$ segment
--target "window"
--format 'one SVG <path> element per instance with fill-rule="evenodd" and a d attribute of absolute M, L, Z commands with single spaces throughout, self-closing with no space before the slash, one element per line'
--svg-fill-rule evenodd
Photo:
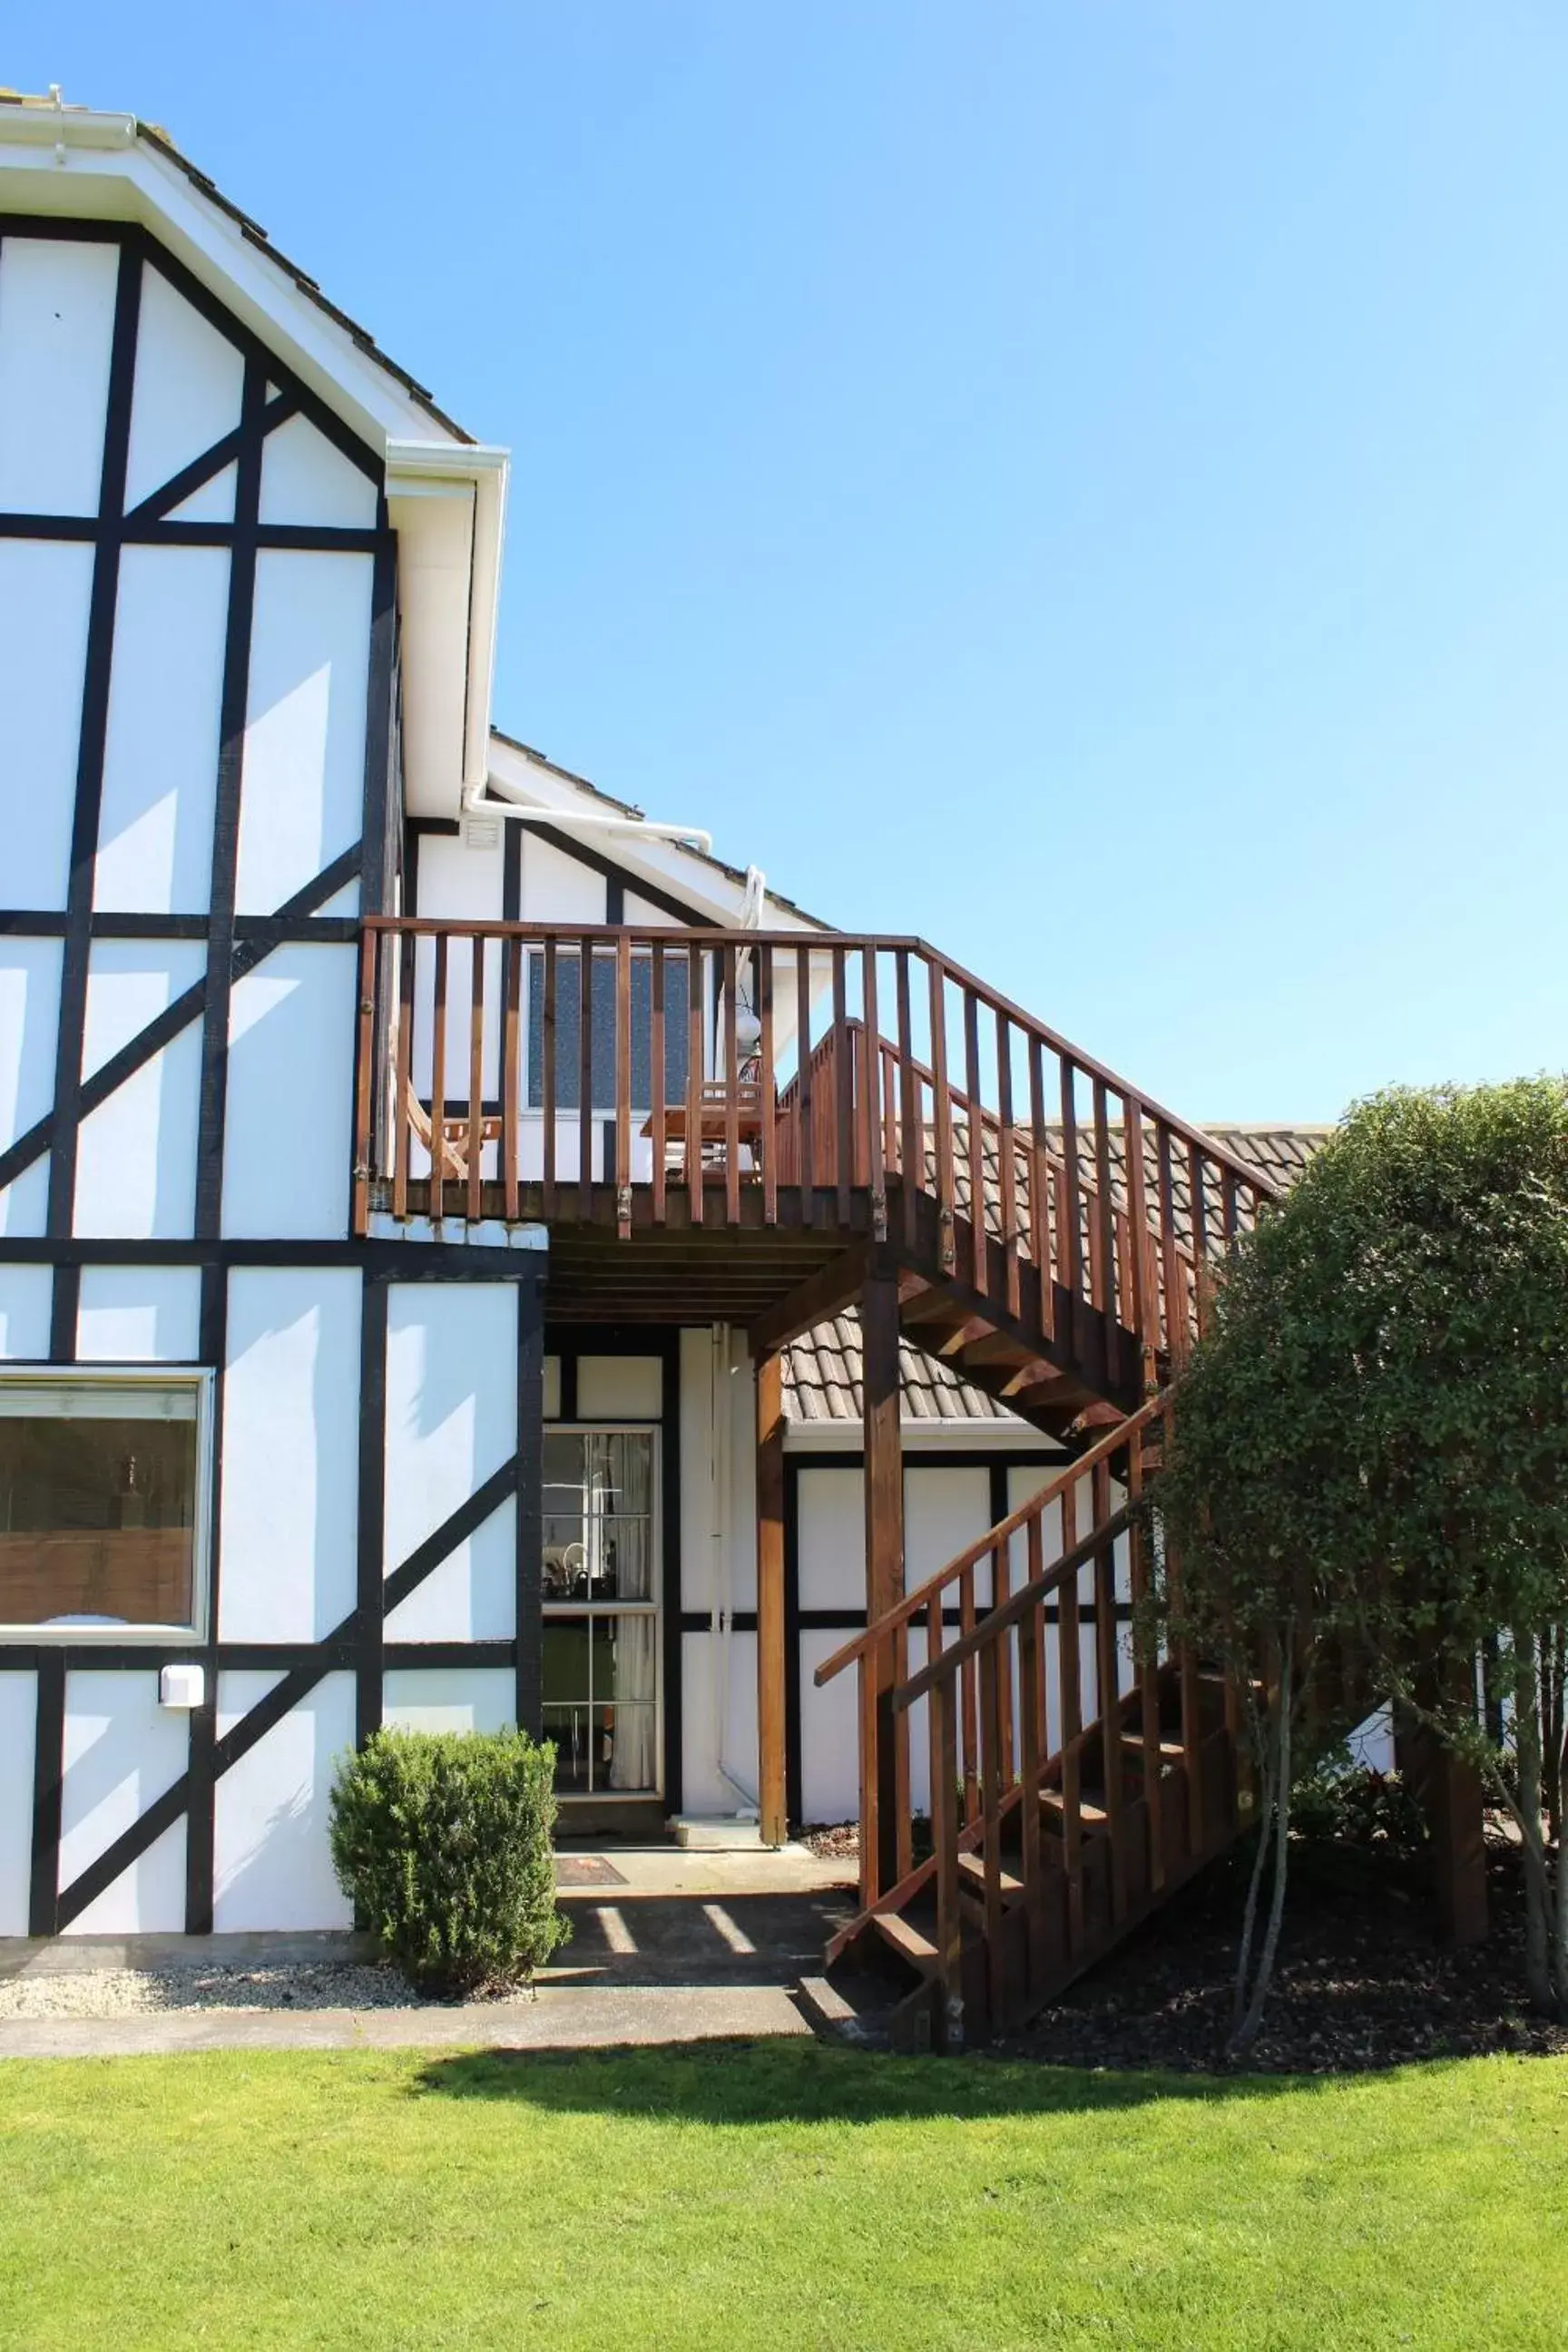
<path fill-rule="evenodd" d="M 68 1631 L 74 1638 L 143 1629 L 198 1631 L 198 1572 L 202 1564 L 210 1376 L 95 1371 L 87 1376 L 61 1370 L 0 1376 L 0 1627 Z"/>
<path fill-rule="evenodd" d="M 555 972 L 556 1025 L 555 1100 L 558 1111 L 580 1108 L 580 954 L 567 951 L 558 955 Z M 592 961 L 591 1108 L 613 1110 L 616 1103 L 616 963 L 613 955 L 598 954 Z M 667 1105 L 679 1104 L 685 1100 L 689 1044 L 688 1015 L 689 965 L 684 952 L 672 952 L 664 958 L 665 1087 Z M 634 953 L 630 967 L 631 1102 L 641 1110 L 651 1107 L 652 967 L 649 954 Z M 544 958 L 536 951 L 529 959 L 528 1105 L 541 1109 L 543 1100 Z"/>
<path fill-rule="evenodd" d="M 658 1786 L 658 1607 L 654 1504 L 655 1433 L 647 1429 L 547 1430 L 543 1443 L 543 1729 L 557 1747 L 557 1787 L 563 1795 L 656 1793 Z"/>

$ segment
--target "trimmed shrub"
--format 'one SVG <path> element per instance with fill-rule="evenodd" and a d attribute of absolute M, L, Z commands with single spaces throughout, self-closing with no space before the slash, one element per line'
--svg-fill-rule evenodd
<path fill-rule="evenodd" d="M 363 1917 L 418 1990 L 447 1996 L 505 1990 L 527 1982 L 570 1932 L 556 1906 L 552 1855 L 554 1748 L 510 1729 L 492 1734 L 434 1733 L 386 1728 L 339 1762 L 331 1795 L 331 1853 L 339 1882 Z"/>

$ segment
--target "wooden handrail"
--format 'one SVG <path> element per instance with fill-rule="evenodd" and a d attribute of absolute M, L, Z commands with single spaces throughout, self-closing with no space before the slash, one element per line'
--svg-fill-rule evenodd
<path fill-rule="evenodd" d="M 963 1573 L 1021 1531 L 1102 1461 L 1111 1458 L 1164 1411 L 1166 1399 L 1162 1394 L 1122 1421 L 1080 1455 L 1075 1457 L 1054 1479 L 871 1624 L 861 1631 L 818 1665 L 814 1674 L 814 1686 L 823 1687 L 859 1656 L 886 1639 L 926 1608 Z"/>
<path fill-rule="evenodd" d="M 1099 1556 L 1132 1526 L 1141 1514 L 1141 1504 L 1128 1503 L 1098 1526 L 1041 1576 L 1029 1581 L 992 1612 L 974 1628 L 946 1647 L 891 1695 L 894 1711 L 903 1714 L 939 1682 L 951 1679 L 963 1665 L 997 1640 L 1072 1575 Z"/>
<path fill-rule="evenodd" d="M 764 946 L 809 956 L 905 954 L 916 957 L 942 982 L 954 986 L 1081 1074 L 1121 1097 L 1136 1099 L 1143 1118 L 1168 1129 L 1260 1198 L 1278 1199 L 1279 1191 L 1260 1171 L 1239 1159 L 1216 1139 L 1170 1110 L 920 937 L 912 934 L 849 934 L 827 930 L 753 930 L 719 927 L 595 925 L 371 915 L 363 918 L 365 929 L 412 936 L 493 940 L 593 941 L 609 947 L 628 936 L 640 947 L 658 940 L 666 947 L 754 948 Z"/>

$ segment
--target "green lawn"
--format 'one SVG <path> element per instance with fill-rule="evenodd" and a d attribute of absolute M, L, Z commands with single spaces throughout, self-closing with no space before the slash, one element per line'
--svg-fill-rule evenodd
<path fill-rule="evenodd" d="M 730 2049 L 523 2057 L 266 2053 L 0 2065 L 0 2344 L 36 2347 L 537 2347 L 633 2352 L 650 2347 L 816 2347 L 1132 2346 L 1162 2347 L 1561 2347 L 1568 2340 L 1568 2061 L 1479 2060 L 1343 2082 L 1218 2084 L 986 2063 L 900 2061 L 790 2042 Z"/>

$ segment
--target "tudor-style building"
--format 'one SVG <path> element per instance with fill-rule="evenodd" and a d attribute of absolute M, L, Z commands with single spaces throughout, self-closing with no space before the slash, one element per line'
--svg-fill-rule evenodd
<path fill-rule="evenodd" d="M 1147 1471 L 1145 1397 L 1180 1359 L 1203 1309 L 1205 1269 L 1311 1142 L 1191 1128 L 917 939 L 848 937 L 491 728 L 490 683 L 507 475 L 155 131 L 130 117 L 6 98 L 0 135 L 0 1934 L 317 1927 L 346 1921 L 325 1835 L 332 1759 L 382 1722 L 542 1729 L 579 1827 L 753 1814 L 770 1843 L 792 1822 L 860 1813 L 866 1919 L 957 2002 L 967 1870 L 974 1949 L 999 1954 L 1011 1889 L 1029 1921 L 1026 1990 L 1081 1961 L 1236 1831 L 1235 1730 L 1189 1661 L 1136 1664 L 1124 1623 L 1141 1569 L 1121 1503 Z M 995 1680 L 987 1611 L 1034 1643 Z M 935 1789 L 936 1864 L 914 1864 L 910 1822 Z M 1029 1795 L 1016 1884 L 1001 1861 L 1021 1789 Z M 922 1889 L 939 1902 L 931 1936 L 910 1921 Z"/>

